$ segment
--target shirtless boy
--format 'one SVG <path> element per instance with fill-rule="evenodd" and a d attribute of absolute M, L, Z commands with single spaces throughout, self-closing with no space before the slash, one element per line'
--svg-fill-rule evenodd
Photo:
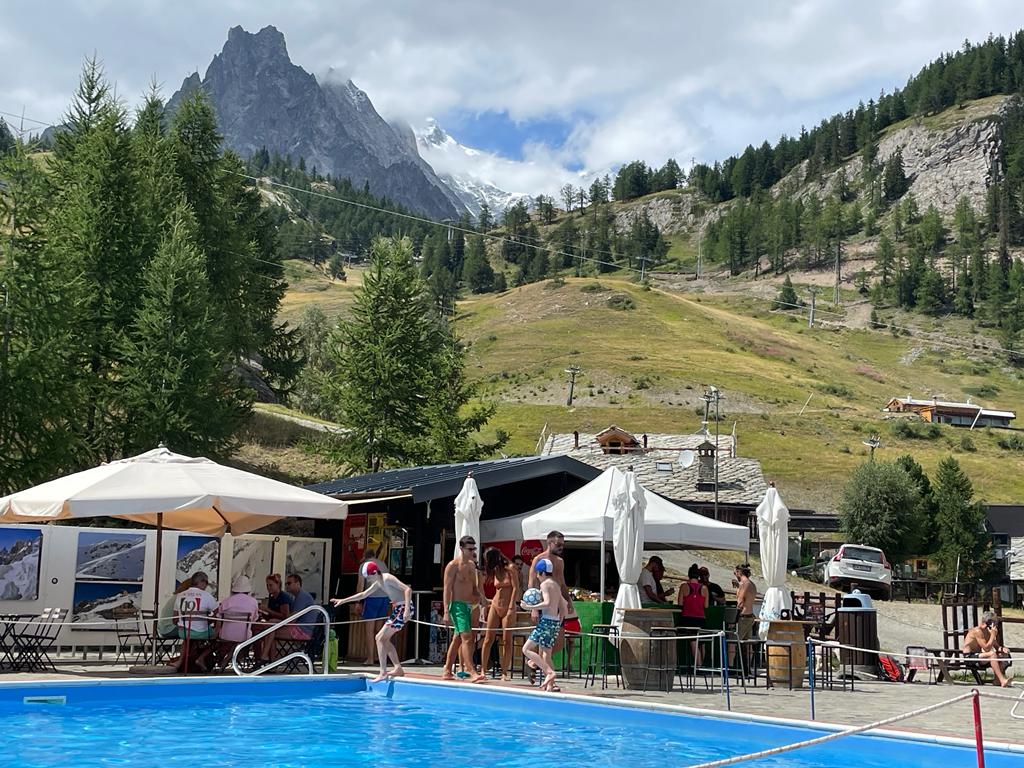
<path fill-rule="evenodd" d="M 449 680 L 455 677 L 453 669 L 456 651 L 461 658 L 464 670 L 470 674 L 470 682 L 482 682 L 486 677 L 477 671 L 473 662 L 475 644 L 472 623 L 472 609 L 482 602 L 482 594 L 479 587 L 476 560 L 477 544 L 472 536 L 463 536 L 459 541 L 459 552 L 445 568 L 443 583 L 444 625 L 453 627 L 453 634 L 442 677 Z"/>
<path fill-rule="evenodd" d="M 531 564 L 528 587 L 537 587 L 540 582 L 536 568 L 539 561 L 543 559 L 551 562 L 553 568 L 552 579 L 558 584 L 562 596 L 567 606 L 563 624 L 564 631 L 560 631 L 555 650 L 560 649 L 566 640 L 565 633 L 569 633 L 567 652 L 570 669 L 573 647 L 573 635 L 579 635 L 582 631 L 579 619 L 573 607 L 572 600 L 565 581 L 563 552 L 565 544 L 564 535 L 558 531 L 551 531 L 547 537 L 547 548 L 535 557 Z"/>
<path fill-rule="evenodd" d="M 998 630 L 996 626 L 1000 618 L 993 612 L 987 611 L 982 615 L 980 624 L 967 632 L 964 639 L 962 650 L 965 656 L 988 661 L 996 679 L 1003 688 L 1012 684 L 1005 674 L 1006 663 L 1000 658 L 1009 654 L 1008 649 L 998 645 Z"/>
<path fill-rule="evenodd" d="M 523 646 L 523 654 L 543 672 L 544 677 L 539 690 L 558 692 L 558 688 L 555 684 L 557 674 L 551 663 L 553 651 L 562 623 L 566 616 L 567 605 L 560 588 L 553 577 L 554 566 L 551 560 L 544 558 L 535 561 L 534 569 L 542 596 L 541 602 L 536 605 L 521 604 L 524 609 L 537 611 L 539 615 L 538 623 Z"/>
<path fill-rule="evenodd" d="M 412 588 L 402 582 L 393 575 L 385 572 L 373 561 L 367 561 L 360 567 L 360 575 L 366 587 L 362 591 L 343 599 L 334 598 L 329 602 L 334 606 L 361 601 L 374 594 L 383 594 L 389 601 L 391 608 L 390 615 L 376 635 L 376 644 L 380 666 L 380 673 L 372 682 L 378 682 L 395 677 L 402 677 L 404 673 L 393 638 L 413 617 Z M 386 668 L 388 661 L 392 662 L 393 666 L 389 672 Z"/>

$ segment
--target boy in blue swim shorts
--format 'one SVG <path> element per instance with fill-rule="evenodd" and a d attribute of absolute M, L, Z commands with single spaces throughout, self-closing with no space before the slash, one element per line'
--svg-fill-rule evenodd
<path fill-rule="evenodd" d="M 539 610 L 540 617 L 536 626 L 523 646 L 523 655 L 535 664 L 545 674 L 539 690 L 556 692 L 560 690 L 555 684 L 557 674 L 552 663 L 553 649 L 566 614 L 566 605 L 559 586 L 552 577 L 553 567 L 552 562 L 546 558 L 540 558 L 534 566 L 538 576 L 542 600 L 539 604 L 533 605 L 521 604 L 525 611 Z"/>

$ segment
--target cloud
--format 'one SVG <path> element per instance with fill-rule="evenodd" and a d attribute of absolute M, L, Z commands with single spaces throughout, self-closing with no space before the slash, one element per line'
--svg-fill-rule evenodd
<path fill-rule="evenodd" d="M 384 116 L 420 124 L 427 115 L 503 113 L 522 126 L 555 118 L 576 122 L 567 139 L 557 145 L 524 145 L 522 165 L 501 160 L 507 146 L 484 146 L 480 170 L 519 189 L 551 188 L 540 181 L 574 175 L 567 168 L 604 169 L 638 157 L 656 165 L 673 155 L 684 165 L 691 159 L 713 160 L 800 128 L 901 83 L 939 53 L 958 48 L 965 37 L 976 40 L 1024 26 L 1024 4 L 1010 0 L 871 0 L 858 4 L 835 0 L 683 3 L 672 0 L 608 4 L 574 0 L 560 2 L 482 3 L 477 0 L 448 0 L 444 3 L 288 0 L 205 2 L 198 0 L 147 0 L 131 3 L 69 1 L 12 5 L 0 35 L 0 49 L 9 65 L 0 72 L 0 110 L 57 120 L 73 91 L 83 58 L 96 51 L 127 102 L 135 102 L 154 76 L 170 93 L 190 71 L 205 69 L 235 23 L 253 30 L 272 23 L 284 32 L 293 61 L 318 75 L 333 67 L 353 78 Z M 523 142 L 537 141 L 524 129 Z"/>

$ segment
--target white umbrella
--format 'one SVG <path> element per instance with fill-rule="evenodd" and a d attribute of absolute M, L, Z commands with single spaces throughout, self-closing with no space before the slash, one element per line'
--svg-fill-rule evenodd
<path fill-rule="evenodd" d="M 164 527 L 214 535 L 247 533 L 283 518 L 344 519 L 347 514 L 347 504 L 327 496 L 216 463 L 206 458 L 193 458 L 175 454 L 162 446 L 137 456 L 123 459 L 70 475 L 0 498 L 0 523 L 47 523 L 51 521 L 106 516 L 157 526 L 156 571 L 159 578 L 162 549 L 161 534 Z M 155 604 L 160 600 L 157 587 Z"/>
<path fill-rule="evenodd" d="M 789 512 L 775 488 L 769 487 L 762 502 L 758 506 L 756 511 L 758 522 L 762 573 L 766 583 L 766 588 L 760 612 L 760 631 L 763 638 L 767 635 L 770 620 L 779 618 L 782 610 L 792 610 L 791 597 L 785 583 L 787 569 L 788 547 L 788 530 Z"/>
<path fill-rule="evenodd" d="M 471 536 L 480 547 L 480 518 L 483 505 L 477 484 L 470 473 L 467 477 L 462 488 L 454 501 L 455 517 L 456 539 L 460 539 L 464 536 Z"/>
<path fill-rule="evenodd" d="M 137 456 L 123 459 L 70 475 L 0 498 L 0 522 L 44 523 L 59 520 L 107 516 L 198 533 L 214 535 L 247 533 L 282 518 L 343 519 L 347 513 L 347 504 L 327 496 L 247 472 L 218 464 L 208 459 L 183 456 L 161 447 Z"/>
<path fill-rule="evenodd" d="M 612 623 L 621 629 L 626 609 L 641 608 L 641 603 L 637 583 L 641 572 L 644 537 L 644 519 L 646 500 L 643 487 L 637 482 L 634 471 L 630 470 L 625 473 L 610 499 L 614 517 L 613 538 L 613 551 L 620 580 L 620 584 L 615 602 Z"/>

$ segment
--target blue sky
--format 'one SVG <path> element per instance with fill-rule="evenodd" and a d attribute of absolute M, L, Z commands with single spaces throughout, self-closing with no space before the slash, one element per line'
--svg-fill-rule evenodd
<path fill-rule="evenodd" d="M 1024 27 L 1024 4 L 1016 0 L 784 0 L 694 2 L 594 3 L 590 1 L 483 3 L 473 0 L 420 3 L 409 0 L 344 0 L 328 3 L 311 0 L 222 0 L 215 4 L 194 0 L 55 0 L 51 2 L 11 4 L 0 32 L 0 56 L 18 65 L 0 68 L 0 109 L 46 120 L 57 120 L 68 104 L 84 57 L 96 52 L 125 102 L 133 105 L 154 78 L 169 96 L 192 70 L 204 71 L 234 24 L 254 32 L 271 23 L 284 33 L 293 62 L 318 75 L 332 68 L 365 90 L 382 116 L 420 126 L 433 116 L 460 142 L 486 151 L 480 154 L 431 157 L 430 163 L 453 163 L 450 172 L 474 171 L 509 191 L 538 193 L 639 158 L 655 166 L 674 156 L 684 167 L 691 158 L 710 162 L 819 120 L 902 83 L 928 61 L 971 40 Z"/>

